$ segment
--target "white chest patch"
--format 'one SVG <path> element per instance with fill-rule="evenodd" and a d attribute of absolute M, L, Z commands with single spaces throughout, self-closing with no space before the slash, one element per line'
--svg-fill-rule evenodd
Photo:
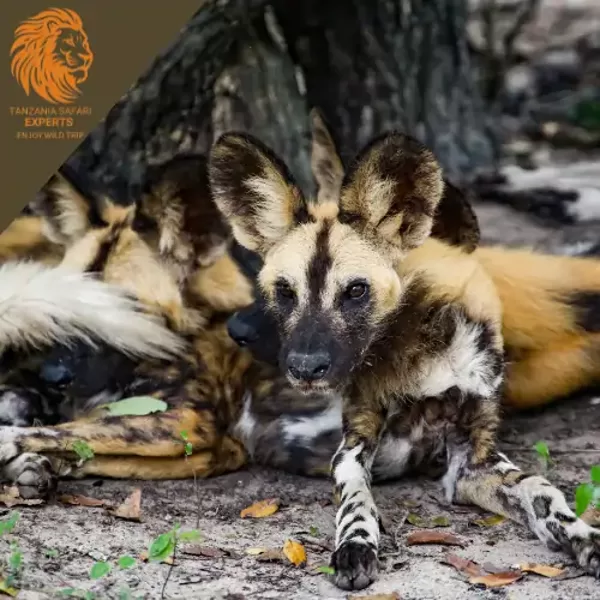
<path fill-rule="evenodd" d="M 328 408 L 319 413 L 308 417 L 284 419 L 282 427 L 287 444 L 300 438 L 307 442 L 328 431 L 341 430 L 342 426 L 342 399 L 339 395 L 332 398 L 331 403 Z"/>
<path fill-rule="evenodd" d="M 444 354 L 428 361 L 421 367 L 421 376 L 411 392 L 416 395 L 427 396 L 438 396 L 453 386 L 457 386 L 461 391 L 473 393 L 486 397 L 492 394 L 495 388 L 500 382 L 492 378 L 491 373 L 492 364 L 488 352 L 478 349 L 478 342 L 481 332 L 481 325 L 459 320 L 452 342 Z"/>

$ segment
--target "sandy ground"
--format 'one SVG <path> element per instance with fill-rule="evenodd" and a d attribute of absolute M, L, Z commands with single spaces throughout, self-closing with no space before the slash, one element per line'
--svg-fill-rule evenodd
<path fill-rule="evenodd" d="M 59 491 L 120 502 L 137 486 L 142 490 L 142 523 L 115 519 L 102 508 L 75 507 L 58 504 L 16 508 L 22 515 L 12 534 L 0 537 L 0 555 L 5 561 L 11 553 L 10 540 L 17 540 L 24 557 L 18 598 L 25 600 L 60 597 L 57 590 L 68 588 L 94 591 L 94 598 L 195 599 L 263 599 L 307 600 L 313 598 L 350 598 L 354 596 L 337 590 L 316 567 L 327 564 L 334 532 L 334 510 L 329 482 L 295 477 L 272 471 L 252 469 L 199 483 L 196 489 L 193 481 L 153 483 L 102 481 L 61 482 Z M 507 522 L 484 528 L 472 522 L 483 514 L 473 508 L 444 506 L 437 482 L 413 480 L 375 487 L 375 496 L 386 526 L 382 550 L 382 574 L 371 588 L 355 595 L 397 592 L 403 600 L 438 600 L 502 598 L 514 600 L 559 600 L 600 598 L 600 584 L 569 566 L 566 578 L 558 580 L 529 575 L 506 587 L 486 590 L 470 584 L 455 569 L 440 562 L 447 551 L 503 570 L 516 563 L 572 564 L 566 556 L 547 550 L 521 527 Z M 545 439 L 556 461 L 549 477 L 564 490 L 572 501 L 575 486 L 586 478 L 591 465 L 600 463 L 600 405 L 591 395 L 551 407 L 539 413 L 506 417 L 501 444 L 509 457 L 528 468 L 541 469 L 531 445 Z M 140 562 L 126 572 L 117 568 L 100 580 L 90 581 L 89 570 L 96 560 L 116 561 L 125 554 L 138 557 L 156 536 L 167 531 L 179 521 L 184 529 L 196 528 L 203 534 L 200 543 L 208 555 L 222 549 L 224 556 L 200 556 L 183 553 L 184 544 L 177 553 L 174 566 Z M 552 237 L 552 232 L 505 208 L 487 205 L 478 209 L 486 242 L 526 242 L 534 244 Z M 466 542 L 465 547 L 406 546 L 406 536 L 416 528 L 405 520 L 408 513 L 427 519 L 443 515 L 449 518 L 449 529 Z M 309 564 L 301 569 L 282 562 L 261 562 L 246 550 L 258 547 L 278 550 L 289 537 L 305 543 Z M 240 510 L 256 501 L 273 497 L 281 499 L 281 511 L 265 519 L 240 519 Z M 124 586 L 130 587 L 131 595 L 120 595 Z"/>

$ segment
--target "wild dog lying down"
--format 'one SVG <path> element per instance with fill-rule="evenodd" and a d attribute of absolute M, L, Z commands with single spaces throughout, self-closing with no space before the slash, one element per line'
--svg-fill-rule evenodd
<path fill-rule="evenodd" d="M 64 390 L 62 422 L 55 427 L 1 427 L 0 441 L 9 442 L 0 448 L 4 477 L 17 482 L 27 494 L 45 494 L 55 474 L 82 476 L 87 472 L 116 477 L 168 478 L 201 477 L 242 467 L 247 457 L 242 445 L 228 434 L 247 384 L 261 382 L 261 373 L 249 374 L 250 354 L 238 348 L 227 334 L 225 321 L 231 311 L 251 302 L 250 286 L 226 253 L 209 251 L 210 260 L 197 260 L 203 252 L 194 233 L 185 229 L 173 209 L 163 211 L 160 203 L 168 194 L 150 200 L 154 211 L 145 210 L 141 227 L 139 206 L 120 204 L 73 181 L 64 172 L 50 179 L 37 214 L 54 241 L 65 248 L 60 268 L 97 273 L 105 280 L 133 295 L 147 311 L 163 318 L 184 350 L 176 359 L 152 358 L 128 362 L 118 380 L 86 398 L 79 397 L 77 389 Z M 159 415 L 113 418 L 98 410 L 98 404 L 141 394 L 167 399 L 169 410 Z M 12 381 L 5 381 L 2 398 L 13 404 L 29 391 L 19 387 L 27 382 L 12 373 Z M 79 439 L 89 442 L 97 457 L 80 467 L 72 450 L 72 442 Z M 175 191 L 171 190 L 168 167 L 159 183 L 181 198 L 186 192 L 203 192 L 201 181 L 196 189 L 185 188 L 179 176 Z M 184 460 L 181 431 L 187 431 L 195 452 L 191 460 Z M 188 166 L 188 175 L 196 170 L 196 179 L 207 172 L 201 159 Z M 142 343 L 148 332 L 138 333 Z"/>
<path fill-rule="evenodd" d="M 184 156 L 157 170 L 136 206 L 118 203 L 106 197 L 80 175 L 65 167 L 50 179 L 29 210 L 39 222 L 34 229 L 58 246 L 64 265 L 97 272 L 102 279 L 120 285 L 142 301 L 146 308 L 165 317 L 170 326 L 190 343 L 186 362 L 135 361 L 117 354 L 110 348 L 57 348 L 41 365 L 12 371 L 1 391 L 7 409 L 0 415 L 6 425 L 31 425 L 35 421 L 60 427 L 0 429 L 2 440 L 16 443 L 4 449 L 5 476 L 27 486 L 29 493 L 44 493 L 53 473 L 50 464 L 60 465 L 60 474 L 78 477 L 88 474 L 158 479 L 209 475 L 242 467 L 248 457 L 236 439 L 244 434 L 246 419 L 242 407 L 250 397 L 253 414 L 262 418 L 265 425 L 253 438 L 259 447 L 258 461 L 293 471 L 312 474 L 327 471 L 332 448 L 325 446 L 326 457 L 315 454 L 301 435 L 288 437 L 297 421 L 307 416 L 307 398 L 294 390 L 276 368 L 240 349 L 227 335 L 226 320 L 233 311 L 252 302 L 249 283 L 226 251 L 230 232 L 209 196 L 205 159 L 200 156 Z M 470 206 L 457 191 L 449 188 L 436 219 L 434 234 L 472 249 L 478 240 L 478 228 Z M 97 405 L 142 393 L 164 398 L 171 407 L 166 413 L 145 418 L 103 419 L 93 412 Z M 76 438 L 89 442 L 97 457 L 81 467 L 69 460 L 58 460 Z M 316 166 L 333 144 L 318 117 L 315 122 L 314 158 Z M 180 432 L 187 430 L 194 448 L 194 461 L 184 461 Z M 242 268 L 253 260 L 235 243 L 230 254 Z M 312 399 L 315 416 L 330 403 L 331 398 L 317 393 Z M 7 241 L 0 235 L 0 248 L 13 251 L 11 236 Z M 44 453 L 50 462 L 30 453 Z"/>
<path fill-rule="evenodd" d="M 411 467 L 443 460 L 446 470 L 442 481 L 448 501 L 472 503 L 525 524 L 547 545 L 570 552 L 587 572 L 600 578 L 600 533 L 573 515 L 562 493 L 542 477 L 524 473 L 495 448 L 504 375 L 502 300 L 487 267 L 495 265 L 492 251 L 468 253 L 431 238 L 432 218 L 445 190 L 441 170 L 433 155 L 417 141 L 396 132 L 374 140 L 360 155 L 346 175 L 337 199 L 319 203 L 306 201 L 285 167 L 265 145 L 245 134 L 223 134 L 212 150 L 209 171 L 215 201 L 227 218 L 239 243 L 263 256 L 260 283 L 277 322 L 282 344 L 280 362 L 290 384 L 304 394 L 341 392 L 343 396 L 343 439 L 331 463 L 339 505 L 336 521 L 336 548 L 331 560 L 336 585 L 344 589 L 362 589 L 372 582 L 378 570 L 379 518 L 370 487 L 372 465 L 379 449 L 386 445 L 397 474 Z"/>

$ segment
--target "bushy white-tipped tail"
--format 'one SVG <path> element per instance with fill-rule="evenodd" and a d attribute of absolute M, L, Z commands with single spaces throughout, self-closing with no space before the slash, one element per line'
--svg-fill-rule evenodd
<path fill-rule="evenodd" d="M 50 267 L 31 262 L 10 262 L 0 266 L 0 352 L 8 347 L 19 348 L 35 348 L 60 342 L 65 343 L 81 340 L 91 344 L 100 340 L 130 355 L 163 358 L 174 355 L 182 350 L 183 342 L 180 337 L 168 330 L 158 318 L 141 311 L 141 305 L 129 297 L 120 288 L 103 282 L 86 273 L 74 272 L 61 267 Z"/>

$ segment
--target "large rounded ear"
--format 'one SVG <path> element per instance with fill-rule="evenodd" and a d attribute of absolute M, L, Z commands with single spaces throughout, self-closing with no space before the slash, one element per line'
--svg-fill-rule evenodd
<path fill-rule="evenodd" d="M 468 253 L 474 252 L 480 241 L 480 230 L 477 217 L 468 197 L 463 191 L 446 181 L 444 193 L 435 213 L 431 236 L 453 245 L 462 247 Z"/>
<path fill-rule="evenodd" d="M 350 224 L 376 241 L 385 242 L 400 255 L 422 244 L 431 232 L 434 216 L 444 190 L 444 183 L 440 166 L 431 151 L 415 139 L 399 133 L 390 133 L 376 139 L 364 149 L 346 175 L 341 192 L 339 220 Z"/>
<path fill-rule="evenodd" d="M 307 212 L 305 200 L 284 163 L 266 146 L 252 136 L 238 133 L 224 133 L 212 147 L 209 162 L 209 179 L 214 200 L 231 227 L 235 238 L 243 246 L 264 256 L 270 248 L 285 236 L 293 226 L 306 220 Z"/>
<path fill-rule="evenodd" d="M 321 113 L 314 107 L 310 114 L 312 139 L 311 162 L 311 168 L 317 184 L 317 199 L 318 203 L 331 202 L 338 203 L 344 175 L 344 169 L 333 139 Z"/>

